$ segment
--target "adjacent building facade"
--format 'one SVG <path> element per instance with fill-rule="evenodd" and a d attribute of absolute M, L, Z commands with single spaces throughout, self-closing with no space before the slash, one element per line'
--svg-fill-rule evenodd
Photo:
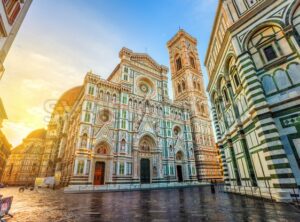
<path fill-rule="evenodd" d="M 258 189 L 265 195 L 270 192 L 276 200 L 289 200 L 291 189 L 300 187 L 300 62 L 299 58 L 300 34 L 300 9 L 298 0 L 253 0 L 249 1 L 237 0 L 222 0 L 219 4 L 205 62 L 209 76 L 208 90 L 213 107 L 213 117 L 217 134 L 217 141 L 222 155 L 224 174 L 226 183 L 232 187 L 237 186 L 249 193 L 253 192 L 258 195 Z"/>
<path fill-rule="evenodd" d="M 24 139 L 22 144 L 18 146 L 11 150 L 11 154 L 8 159 L 3 176 L 2 182 L 7 185 L 33 185 L 35 182 L 35 178 L 39 177 L 42 163 L 42 159 L 44 151 L 45 146 L 45 142 L 46 130 L 44 129 L 39 129 L 32 132 Z"/>
<path fill-rule="evenodd" d="M 19 29 L 22 22 L 31 4 L 32 0 L 2 0 L 0 3 L 0 81 L 5 70 L 3 64 L 9 50 Z M 7 140 L 5 136 L 1 130 L 2 125 L 2 121 L 7 118 L 5 110 L 0 97 L 0 182 L 2 176 L 7 159 L 9 155 L 11 146 Z"/>
<path fill-rule="evenodd" d="M 32 2 L 32 0 L 1 0 L 0 5 L 0 80 L 2 76 L 5 69 L 4 68 L 3 64 L 9 50 L 21 25 L 28 10 Z"/>
<path fill-rule="evenodd" d="M 181 29 L 168 43 L 172 73 L 172 81 L 175 98 L 174 102 L 170 100 L 168 93 L 167 67 L 160 65 L 148 55 L 143 53 L 136 53 L 126 48 L 122 49 L 119 54 L 120 62 L 108 78 L 104 79 L 90 72 L 86 75 L 83 85 L 69 90 L 62 96 L 53 112 L 48 128 L 46 139 L 46 151 L 42 161 L 54 163 L 49 172 L 59 177 L 62 185 L 73 185 L 88 184 L 92 185 L 115 184 L 156 183 L 182 181 L 213 180 L 220 179 L 221 175 L 214 145 L 214 141 L 205 93 L 202 74 L 196 47 L 197 41 Z"/>
<path fill-rule="evenodd" d="M 1 98 L 0 99 L 0 183 L 1 181 L 2 175 L 3 175 L 7 159 L 8 159 L 10 152 L 11 146 L 6 137 L 1 130 L 2 126 L 2 123 L 4 119 L 7 119 L 7 117 Z"/>

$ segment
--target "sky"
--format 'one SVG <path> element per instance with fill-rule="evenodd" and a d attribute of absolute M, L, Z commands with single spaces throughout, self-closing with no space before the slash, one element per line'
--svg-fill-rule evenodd
<path fill-rule="evenodd" d="M 3 122 L 3 131 L 12 145 L 15 146 L 22 142 L 28 133 L 37 128 L 46 128 L 51 112 L 50 108 L 61 95 L 65 91 L 71 88 L 82 84 L 85 74 L 90 70 L 104 78 L 108 77 L 119 61 L 118 53 L 122 47 L 126 47 L 136 52 L 146 52 L 159 63 L 169 67 L 169 58 L 166 46 L 167 41 L 173 37 L 180 27 L 198 39 L 198 48 L 206 85 L 208 84 L 206 70 L 203 64 L 217 6 L 218 0 L 71 0 L 34 0 L 12 46 L 4 64 L 6 70 L 0 82 L 0 94 L 9 118 Z"/>

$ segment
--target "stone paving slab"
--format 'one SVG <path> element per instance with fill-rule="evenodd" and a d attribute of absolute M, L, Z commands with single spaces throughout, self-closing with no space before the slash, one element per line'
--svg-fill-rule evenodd
<path fill-rule="evenodd" d="M 19 193 L 17 188 L 10 188 L 0 189 L 0 193 L 6 196 L 13 195 L 14 199 L 11 212 L 15 216 L 7 222 L 21 221 L 24 222 L 63 222 L 116 221 L 120 221 L 124 222 L 129 221 L 155 221 L 159 222 L 172 221 L 189 221 L 193 222 L 202 221 L 278 221 L 287 222 L 299 221 L 300 215 L 300 210 L 292 205 L 277 203 L 244 197 L 239 195 L 219 192 L 212 194 L 209 187 L 196 187 L 192 188 L 163 190 L 155 190 L 124 192 L 102 193 L 66 194 L 61 190 L 48 190 L 26 191 L 23 193 Z"/>

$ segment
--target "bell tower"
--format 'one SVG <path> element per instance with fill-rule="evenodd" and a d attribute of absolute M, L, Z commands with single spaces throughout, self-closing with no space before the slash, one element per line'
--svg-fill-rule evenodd
<path fill-rule="evenodd" d="M 173 92 L 175 102 L 181 102 L 188 103 L 190 107 L 190 119 L 192 126 L 192 132 L 194 143 L 194 149 L 196 160 L 197 171 L 199 180 L 209 180 L 209 174 L 213 171 L 218 169 L 217 150 L 216 151 L 212 128 L 212 124 L 209 113 L 208 104 L 208 100 L 205 91 L 204 81 L 197 49 L 197 40 L 182 29 L 180 29 L 172 39 L 167 44 L 168 49 L 171 69 Z M 207 164 L 207 163 L 213 160 L 213 163 Z"/>
<path fill-rule="evenodd" d="M 173 89 L 173 93 L 175 101 L 186 101 L 191 104 L 191 108 L 193 115 L 202 116 L 208 116 L 207 98 L 205 93 L 205 89 L 204 85 L 203 76 L 199 59 L 197 47 L 197 40 L 193 37 L 184 31 L 185 30 L 180 29 L 177 33 L 167 44 L 169 52 L 172 80 Z"/>

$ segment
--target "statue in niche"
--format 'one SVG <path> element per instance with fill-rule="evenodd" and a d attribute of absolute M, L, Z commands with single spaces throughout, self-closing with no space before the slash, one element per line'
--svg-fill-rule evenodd
<path fill-rule="evenodd" d="M 190 148 L 189 152 L 190 150 L 190 157 L 193 157 L 193 148 Z"/>
<path fill-rule="evenodd" d="M 140 146 L 141 150 L 146 151 L 150 151 L 150 147 L 148 143 L 145 141 L 144 141 L 141 146 L 141 148 Z"/>
<path fill-rule="evenodd" d="M 155 165 L 153 168 L 153 177 L 157 177 L 157 172 L 158 174 L 157 170 L 157 167 Z"/>
<path fill-rule="evenodd" d="M 82 136 L 81 141 L 81 148 L 86 148 L 87 144 L 87 135 L 85 132 Z"/>

